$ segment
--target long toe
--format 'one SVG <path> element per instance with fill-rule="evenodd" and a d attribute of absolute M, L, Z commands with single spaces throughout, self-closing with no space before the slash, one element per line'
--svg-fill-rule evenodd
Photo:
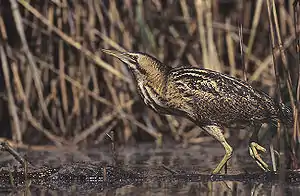
<path fill-rule="evenodd" d="M 259 167 L 263 169 L 265 171 L 270 171 L 270 170 L 267 164 L 263 161 L 258 152 L 259 151 L 266 152 L 266 149 L 255 142 L 251 142 L 249 146 L 249 153 L 251 157 L 255 160 Z"/>

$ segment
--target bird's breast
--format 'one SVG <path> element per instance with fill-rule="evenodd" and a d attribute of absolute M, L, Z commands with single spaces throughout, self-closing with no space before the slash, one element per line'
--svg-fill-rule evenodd
<path fill-rule="evenodd" d="M 137 86 L 138 88 L 139 93 L 145 104 L 150 107 L 154 110 L 159 113 L 166 113 L 167 106 L 164 99 L 163 95 L 162 95 L 155 90 L 154 87 L 148 85 L 141 81 L 139 81 Z"/>

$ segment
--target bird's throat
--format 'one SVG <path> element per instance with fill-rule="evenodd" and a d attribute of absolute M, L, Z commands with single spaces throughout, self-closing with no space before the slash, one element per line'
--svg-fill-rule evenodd
<path fill-rule="evenodd" d="M 164 92 L 165 92 L 166 80 L 166 75 L 161 72 L 149 72 L 146 77 L 147 79 L 147 83 L 146 85 L 152 88 L 158 94 L 162 96 L 163 96 Z"/>

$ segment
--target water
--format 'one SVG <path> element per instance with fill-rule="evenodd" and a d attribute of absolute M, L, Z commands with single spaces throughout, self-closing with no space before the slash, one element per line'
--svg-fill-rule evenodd
<path fill-rule="evenodd" d="M 145 144 L 132 147 L 128 147 L 118 150 L 117 160 L 114 160 L 110 149 L 106 147 L 100 147 L 83 150 L 69 148 L 65 149 L 21 150 L 21 154 L 26 156 L 32 165 L 25 179 L 23 169 L 11 167 L 18 164 L 11 156 L 6 153 L 1 154 L 1 162 L 2 168 L 0 172 L 0 195 L 22 195 L 26 194 L 35 195 L 300 195 L 300 173 L 288 171 L 284 177 L 280 178 L 278 174 L 273 172 L 266 173 L 262 172 L 248 154 L 247 146 L 243 145 L 237 148 L 228 166 L 228 175 L 209 175 L 212 170 L 222 158 L 224 151 L 218 143 L 204 143 L 186 148 L 173 145 L 165 146 L 160 149 L 150 144 Z M 268 156 L 264 156 L 265 160 L 269 162 Z"/>

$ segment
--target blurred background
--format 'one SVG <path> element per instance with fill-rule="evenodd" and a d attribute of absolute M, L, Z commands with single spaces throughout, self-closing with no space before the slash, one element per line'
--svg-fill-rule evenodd
<path fill-rule="evenodd" d="M 57 146 L 72 145 L 84 148 L 96 145 L 109 145 L 112 139 L 116 146 L 132 145 L 145 142 L 156 143 L 158 147 L 166 143 L 175 143 L 184 146 L 206 142 L 215 142 L 186 118 L 159 115 L 146 107 L 137 95 L 136 88 L 130 73 L 122 63 L 102 53 L 102 48 L 145 52 L 174 67 L 188 65 L 215 70 L 246 80 L 256 88 L 266 92 L 275 99 L 283 102 L 292 107 L 297 115 L 298 91 L 299 53 L 296 48 L 298 43 L 299 19 L 297 1 L 287 0 L 171 0 L 126 0 L 122 1 L 72 0 L 27 1 L 17 0 L 0 0 L 0 56 L 1 60 L 0 77 L 0 137 L 19 145 L 53 145 Z M 297 121 L 294 129 L 288 130 L 277 137 L 273 137 L 273 142 L 279 144 L 283 138 L 291 166 L 297 167 L 299 129 Z M 225 129 L 226 136 L 234 143 L 247 142 L 251 132 L 245 130 L 239 131 Z M 265 125 L 263 130 L 271 130 L 271 135 L 276 135 L 276 128 Z"/>

